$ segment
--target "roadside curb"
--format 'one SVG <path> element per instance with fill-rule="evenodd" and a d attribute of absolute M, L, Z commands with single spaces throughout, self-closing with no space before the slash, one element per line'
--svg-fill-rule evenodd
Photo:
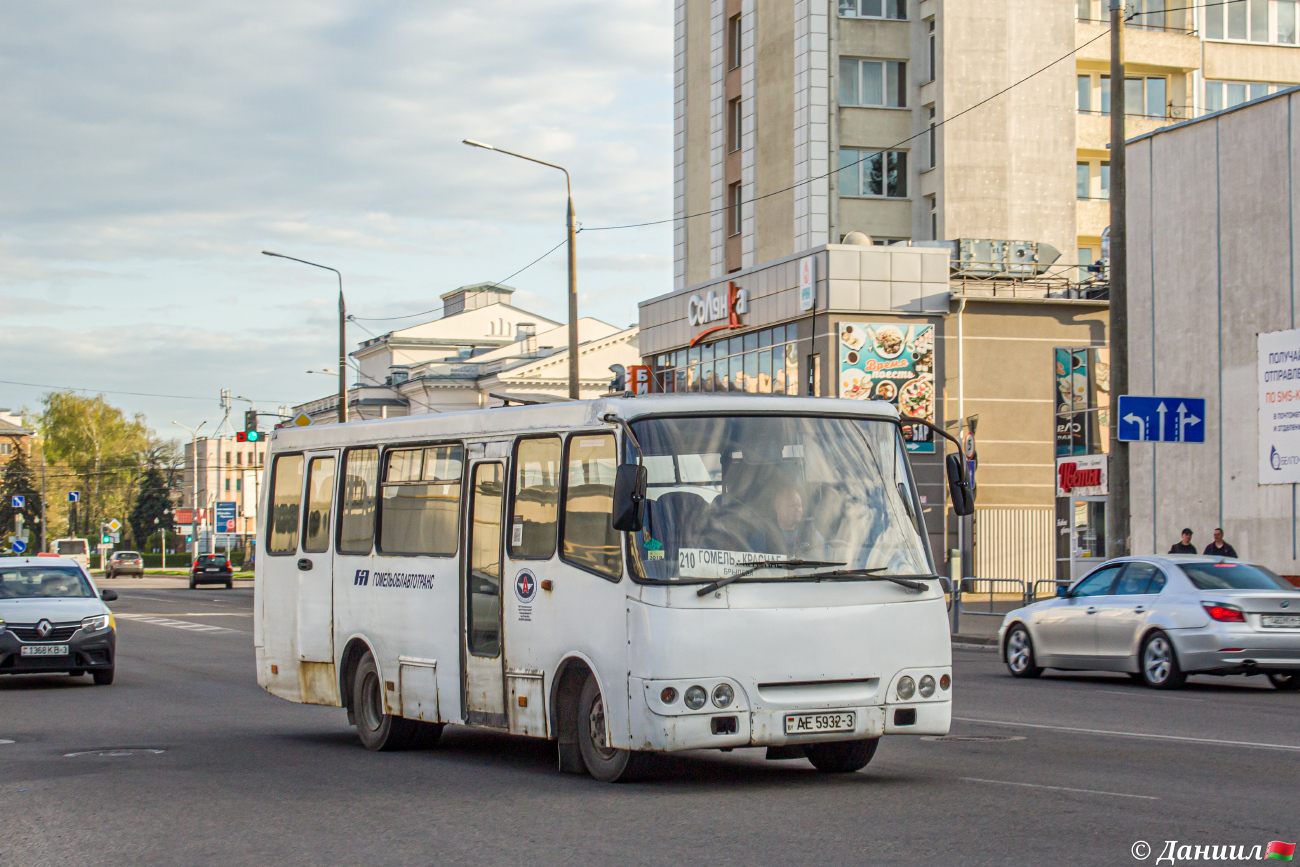
<path fill-rule="evenodd" d="M 994 636 L 984 636 L 974 635 L 954 634 L 950 636 L 953 649 L 972 650 L 982 650 L 995 651 L 998 646 L 998 638 Z"/>

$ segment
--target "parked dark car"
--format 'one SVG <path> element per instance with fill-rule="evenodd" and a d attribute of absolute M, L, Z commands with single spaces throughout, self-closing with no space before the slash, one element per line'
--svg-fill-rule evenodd
<path fill-rule="evenodd" d="M 143 577 L 143 560 L 140 553 L 132 551 L 119 551 L 113 553 L 108 559 L 105 565 L 104 578 L 114 578 L 126 575 L 134 575 L 138 577 Z"/>
<path fill-rule="evenodd" d="M 215 583 L 223 583 L 227 589 L 233 588 L 233 570 L 229 560 L 225 554 L 205 554 L 199 556 L 192 565 L 189 578 L 189 588 L 194 589 L 198 584 Z"/>

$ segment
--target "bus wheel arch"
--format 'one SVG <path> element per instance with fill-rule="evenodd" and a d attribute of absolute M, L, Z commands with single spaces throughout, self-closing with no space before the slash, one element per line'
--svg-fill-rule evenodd
<path fill-rule="evenodd" d="M 339 692 L 343 705 L 347 712 L 349 725 L 355 725 L 355 710 L 353 698 L 353 683 L 360 660 L 369 652 L 373 656 L 373 649 L 363 637 L 353 636 L 346 645 L 341 658 L 339 669 Z"/>
<path fill-rule="evenodd" d="M 578 742 L 578 707 L 583 687 L 589 677 L 599 678 L 591 661 L 579 654 L 571 654 L 560 662 L 552 682 L 550 700 L 550 727 L 558 746 L 558 768 L 561 773 L 587 774 L 587 768 L 582 758 Z"/>

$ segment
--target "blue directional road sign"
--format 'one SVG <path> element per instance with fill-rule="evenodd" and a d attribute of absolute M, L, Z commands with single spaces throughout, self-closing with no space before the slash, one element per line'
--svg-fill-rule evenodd
<path fill-rule="evenodd" d="M 72 503 L 76 503 L 80 501 L 81 491 L 68 491 L 68 502 Z"/>
<path fill-rule="evenodd" d="M 21 509 L 25 507 L 25 496 L 21 495 L 12 495 L 11 500 L 12 508 Z"/>
<path fill-rule="evenodd" d="M 11 544 L 12 552 L 15 554 L 21 554 L 25 552 L 26 548 L 26 542 L 20 539 L 14 539 Z"/>
<path fill-rule="evenodd" d="M 1132 442 L 1164 442 L 1205 443 L 1205 400 L 1196 398 L 1149 396 L 1119 395 L 1118 428 L 1120 440 Z"/>

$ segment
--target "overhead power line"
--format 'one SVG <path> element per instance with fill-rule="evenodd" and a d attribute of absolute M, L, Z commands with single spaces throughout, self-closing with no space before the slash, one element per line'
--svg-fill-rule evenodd
<path fill-rule="evenodd" d="M 0 380 L 0 384 L 45 388 L 61 391 L 72 391 L 102 394 L 109 394 L 163 398 L 172 399 L 212 401 L 211 397 L 202 397 L 190 395 L 182 395 L 150 393 L 104 389 L 97 389 L 78 387 L 3 380 Z M 270 399 L 256 399 L 260 402 L 267 403 L 283 403 L 286 401 L 278 401 Z"/>
<path fill-rule="evenodd" d="M 567 238 L 515 272 L 510 275 L 487 285 L 497 287 L 527 270 L 540 262 L 567 243 Z M 439 312 L 444 308 L 439 307 L 416 313 L 389 317 L 365 317 L 347 316 L 350 321 L 390 321 L 413 318 Z"/>

